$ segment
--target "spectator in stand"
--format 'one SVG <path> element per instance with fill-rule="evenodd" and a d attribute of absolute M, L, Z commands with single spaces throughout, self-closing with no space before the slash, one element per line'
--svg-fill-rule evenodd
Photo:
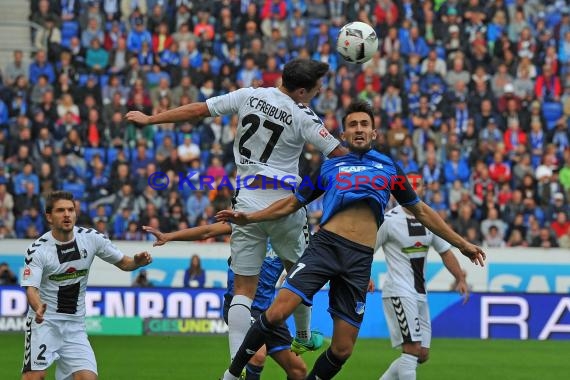
<path fill-rule="evenodd" d="M 541 228 L 538 236 L 533 238 L 530 247 L 551 248 L 555 248 L 559 247 L 556 237 L 552 234 L 549 228 Z"/>
<path fill-rule="evenodd" d="M 0 285 L 15 285 L 19 282 L 17 277 L 6 262 L 2 262 L 1 264 L 0 262 Z"/>
<path fill-rule="evenodd" d="M 499 233 L 497 228 L 495 225 L 491 225 L 488 229 L 488 231 L 484 236 L 483 243 L 483 247 L 490 248 L 500 248 L 505 246 L 506 244 L 505 242 Z"/>
<path fill-rule="evenodd" d="M 551 223 L 550 226 L 552 230 L 558 239 L 567 234 L 570 229 L 570 220 L 569 222 L 567 213 L 563 212 L 558 212 L 556 219 L 556 220 Z"/>
<path fill-rule="evenodd" d="M 201 261 L 198 255 L 194 254 L 190 260 L 190 266 L 184 271 L 183 287 L 188 288 L 203 288 L 205 284 L 206 276 L 205 272 L 201 265 Z"/>

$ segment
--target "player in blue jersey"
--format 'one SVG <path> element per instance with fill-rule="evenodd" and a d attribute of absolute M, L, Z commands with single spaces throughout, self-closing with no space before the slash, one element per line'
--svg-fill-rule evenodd
<path fill-rule="evenodd" d="M 333 335 L 331 345 L 316 361 L 307 379 L 329 379 L 335 376 L 352 353 L 364 312 L 367 290 L 378 229 L 383 221 L 384 211 L 391 194 L 422 223 L 431 230 L 457 247 L 476 264 L 484 265 L 485 254 L 480 248 L 468 242 L 449 228 L 436 212 L 420 200 L 402 171 L 391 158 L 372 149 L 373 142 L 376 138 L 372 108 L 367 102 L 357 101 L 349 106 L 343 119 L 344 131 L 341 138 L 348 144 L 350 155 L 327 160 L 322 165 L 319 176 L 314 176 L 312 186 L 300 186 L 297 193 L 274 203 L 266 209 L 248 214 L 232 211 L 222 211 L 218 213 L 219 219 L 242 224 L 278 219 L 302 207 L 324 193 L 321 227 L 311 240 L 307 249 L 290 271 L 283 286 L 272 304 L 251 327 L 230 367 L 224 374 L 224 380 L 236 380 L 252 354 L 264 344 L 300 303 L 311 305 L 313 295 L 330 280 L 329 311 L 333 319 Z"/>
<path fill-rule="evenodd" d="M 306 373 L 306 367 L 304 362 L 290 350 L 292 339 L 286 325 L 282 325 L 276 332 L 271 339 L 266 342 L 266 347 L 260 348 L 246 365 L 245 370 L 244 380 L 258 380 L 263 369 L 266 356 L 268 353 L 279 365 L 283 367 L 291 378 L 303 378 Z M 251 308 L 251 318 L 256 319 L 268 308 L 275 297 L 275 287 L 284 269 L 281 259 L 274 253 L 269 243 L 267 249 L 267 255 L 262 264 L 256 292 Z M 149 226 L 143 226 L 143 230 L 154 235 L 157 239 L 152 246 L 160 246 L 170 241 L 187 241 L 202 240 L 221 235 L 229 235 L 232 231 L 231 225 L 224 223 L 216 223 L 214 224 L 190 228 L 170 233 L 164 233 Z M 224 295 L 223 316 L 226 323 L 228 322 L 228 311 L 234 295 L 234 274 L 229 265 L 231 261 L 231 257 L 228 261 L 228 274 L 227 289 Z"/>

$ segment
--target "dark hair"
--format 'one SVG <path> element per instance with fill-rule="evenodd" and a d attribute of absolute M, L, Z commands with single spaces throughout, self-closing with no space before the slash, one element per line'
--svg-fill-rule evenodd
<path fill-rule="evenodd" d="M 45 210 L 46 214 L 51 214 L 53 207 L 55 203 L 56 202 L 60 200 L 69 200 L 73 202 L 75 201 L 72 193 L 65 191 L 55 191 L 48 194 L 45 201 Z"/>
<path fill-rule="evenodd" d="M 309 90 L 313 89 L 316 85 L 318 80 L 326 74 L 329 70 L 329 65 L 325 63 L 307 59 L 295 59 L 288 62 L 284 67 L 282 74 L 282 85 L 289 91 L 294 91 L 300 88 L 303 88 Z"/>
<path fill-rule="evenodd" d="M 374 124 L 374 115 L 373 110 L 371 106 L 367 101 L 361 100 L 354 101 L 348 106 L 342 119 L 342 125 L 345 126 L 345 122 L 348 115 L 353 113 L 362 112 L 368 114 L 373 124 Z"/>

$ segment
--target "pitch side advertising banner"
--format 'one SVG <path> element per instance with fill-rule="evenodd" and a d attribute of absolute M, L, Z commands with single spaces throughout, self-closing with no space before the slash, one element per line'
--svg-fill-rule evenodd
<path fill-rule="evenodd" d="M 434 292 L 429 294 L 429 299 L 433 336 L 440 337 L 493 339 L 559 339 L 570 340 L 570 296 L 550 294 L 490 293 L 474 293 L 466 304 L 462 304 L 463 299 L 456 293 L 446 292 Z M 86 294 L 86 312 L 92 321 L 101 321 L 96 324 L 102 334 L 106 330 L 120 331 L 120 326 L 110 326 L 110 321 L 120 319 L 129 325 L 129 317 L 141 327 L 140 319 L 144 319 L 143 328 L 145 334 L 161 335 L 182 334 L 224 334 L 228 331 L 222 319 L 223 289 L 123 288 L 107 288 L 91 287 Z M 17 287 L 0 287 L 0 332 L 23 331 L 24 324 L 22 316 L 26 314 L 27 306 L 24 290 Z M 368 295 L 360 336 L 364 338 L 385 338 L 389 336 L 382 308 L 380 291 Z M 320 291 L 314 298 L 312 326 L 328 336 L 332 336 L 332 320 L 326 311 L 328 307 L 328 292 Z M 289 320 L 289 326 L 293 332 L 293 321 Z M 138 330 L 130 334 L 138 335 Z"/>
<path fill-rule="evenodd" d="M 476 292 L 492 292 L 551 293 L 570 294 L 570 256 L 567 250 L 557 249 L 515 248 L 487 249 L 487 259 L 485 267 L 476 267 L 456 251 L 456 254 L 462 266 L 467 272 L 467 281 Z M 156 287 L 182 287 L 184 272 L 189 265 L 190 258 L 194 253 L 201 257 L 203 267 L 206 271 L 206 287 L 225 287 L 227 276 L 227 259 L 230 254 L 229 245 L 220 243 L 205 244 L 186 242 L 173 242 L 161 247 L 152 247 L 151 241 L 135 242 L 126 242 L 118 241 L 117 246 L 125 253 L 131 255 L 147 249 L 153 256 L 153 263 L 147 267 L 148 277 Z M 89 286 L 130 286 L 138 272 L 124 272 L 96 258 L 91 268 L 89 275 Z M 426 263 L 426 278 L 428 291 L 448 291 L 453 280 L 443 265 L 437 253 L 431 252 Z M 31 241 L 23 240 L 3 240 L 0 249 L 0 262 L 7 262 L 21 279 L 24 268 L 23 254 Z M 381 249 L 375 256 L 372 271 L 372 278 L 380 289 L 387 269 Z"/>

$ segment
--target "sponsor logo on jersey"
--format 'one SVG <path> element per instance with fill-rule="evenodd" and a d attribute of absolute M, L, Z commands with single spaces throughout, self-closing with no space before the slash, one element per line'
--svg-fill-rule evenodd
<path fill-rule="evenodd" d="M 58 259 L 61 264 L 72 261 L 81 259 L 81 256 L 76 240 L 69 243 L 60 245 L 56 244 L 56 248 L 58 255 Z"/>
<path fill-rule="evenodd" d="M 73 267 L 68 269 L 65 273 L 55 274 L 50 275 L 48 278 L 53 281 L 63 281 L 68 280 L 75 279 L 86 276 L 88 273 L 88 269 L 77 270 Z"/>
<path fill-rule="evenodd" d="M 363 302 L 357 302 L 356 305 L 355 310 L 356 314 L 360 315 L 364 314 L 365 310 L 365 303 Z"/>
<path fill-rule="evenodd" d="M 407 247 L 402 248 L 401 251 L 404 253 L 408 254 L 415 253 L 428 252 L 430 246 L 426 245 L 425 245 L 420 242 L 416 242 L 413 246 Z"/>
<path fill-rule="evenodd" d="M 339 169 L 339 173 L 350 173 L 366 171 L 368 167 L 364 166 L 341 166 Z"/>

